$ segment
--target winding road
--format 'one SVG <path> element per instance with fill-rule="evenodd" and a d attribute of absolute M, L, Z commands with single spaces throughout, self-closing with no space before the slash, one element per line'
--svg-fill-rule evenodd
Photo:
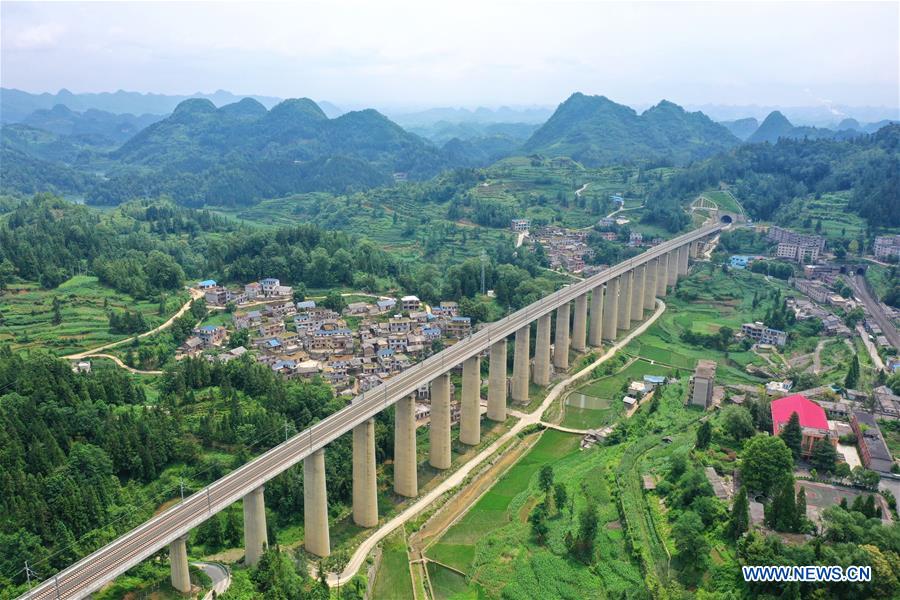
<path fill-rule="evenodd" d="M 160 325 L 146 332 L 133 336 L 99 346 L 95 348 L 63 356 L 61 358 L 68 360 L 78 360 L 89 357 L 92 355 L 100 355 L 104 351 L 119 346 L 137 339 L 145 338 L 168 328 L 180 317 L 189 310 L 193 301 L 201 298 L 205 295 L 202 291 L 194 288 L 189 288 L 191 298 L 183 304 L 181 308 L 167 320 Z M 103 357 L 112 358 L 112 356 L 104 355 Z"/>

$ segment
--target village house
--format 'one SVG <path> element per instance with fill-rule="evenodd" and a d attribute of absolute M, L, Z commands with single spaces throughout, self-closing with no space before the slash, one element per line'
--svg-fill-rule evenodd
<path fill-rule="evenodd" d="M 395 299 L 391 298 L 382 298 L 384 299 L 379 299 L 376 303 L 379 313 L 382 313 L 390 311 L 394 309 L 397 303 Z"/>
<path fill-rule="evenodd" d="M 445 332 L 449 337 L 462 338 L 469 336 L 472 330 L 471 317 L 457 316 L 449 319 L 445 325 Z"/>
<path fill-rule="evenodd" d="M 253 282 L 245 285 L 244 288 L 244 293 L 248 301 L 255 300 L 263 296 L 263 292 L 262 287 L 259 282 Z"/>
<path fill-rule="evenodd" d="M 767 327 L 761 322 L 747 323 L 742 325 L 741 330 L 742 334 L 758 343 L 780 346 L 785 346 L 787 339 L 787 334 L 783 331 Z"/>
<path fill-rule="evenodd" d="M 209 325 L 205 325 L 192 330 L 192 333 L 201 340 L 203 347 L 207 348 L 220 345 L 227 338 L 227 331 L 225 327 Z"/>
<path fill-rule="evenodd" d="M 432 307 L 432 313 L 438 316 L 452 317 L 458 315 L 459 309 L 458 303 L 454 301 L 441 301 L 438 306 Z"/>
<path fill-rule="evenodd" d="M 402 310 L 407 311 L 416 311 L 420 309 L 421 305 L 421 300 L 416 296 L 412 295 L 408 295 L 401 298 L 401 304 Z"/>
<path fill-rule="evenodd" d="M 868 469 L 882 473 L 890 473 L 893 461 L 876 420 L 872 415 L 864 412 L 854 411 L 851 417 L 851 426 L 857 437 L 857 443 L 863 463 Z"/>
<path fill-rule="evenodd" d="M 511 219 L 511 227 L 512 231 L 519 232 L 528 231 L 529 225 L 529 219 Z"/>
<path fill-rule="evenodd" d="M 831 435 L 825 411 L 821 406 L 802 395 L 797 394 L 773 400 L 770 405 L 773 427 L 773 435 L 779 435 L 784 426 L 788 423 L 793 413 L 797 413 L 802 432 L 801 455 L 808 458 L 812 455 L 815 443 L 821 439 L 837 446 L 837 436 Z"/>
<path fill-rule="evenodd" d="M 214 286 L 214 287 L 206 288 L 204 294 L 204 300 L 208 305 L 223 306 L 233 299 L 230 291 L 223 287 Z"/>

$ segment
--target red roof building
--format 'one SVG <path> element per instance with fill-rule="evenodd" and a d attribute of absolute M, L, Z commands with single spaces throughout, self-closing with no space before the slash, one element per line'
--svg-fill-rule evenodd
<path fill-rule="evenodd" d="M 833 444 L 837 443 L 836 437 L 830 435 L 829 427 L 824 409 L 816 403 L 801 395 L 797 394 L 771 401 L 771 412 L 773 427 L 773 434 L 778 435 L 782 429 L 789 421 L 793 413 L 797 413 L 802 431 L 801 454 L 806 457 L 811 456 L 815 442 L 820 439 L 826 439 Z"/>

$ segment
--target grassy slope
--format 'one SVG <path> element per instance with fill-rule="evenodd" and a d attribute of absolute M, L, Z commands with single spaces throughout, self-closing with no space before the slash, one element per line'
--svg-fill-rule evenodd
<path fill-rule="evenodd" d="M 38 348 L 46 349 L 58 355 L 68 354 L 125 338 L 130 336 L 109 333 L 107 310 L 138 310 L 144 315 L 149 328 L 159 325 L 187 299 L 186 293 L 171 294 L 167 302 L 167 314 L 164 318 L 158 315 L 158 302 L 139 301 L 128 295 L 117 292 L 99 283 L 96 277 L 79 275 L 71 278 L 55 289 L 46 290 L 33 283 L 11 284 L 8 289 L 0 298 L 0 310 L 3 316 L 3 323 L 0 327 L 0 343 L 10 342 L 14 350 Z M 61 311 L 62 321 L 58 326 L 52 323 L 53 314 L 52 305 L 54 296 L 62 302 Z"/>

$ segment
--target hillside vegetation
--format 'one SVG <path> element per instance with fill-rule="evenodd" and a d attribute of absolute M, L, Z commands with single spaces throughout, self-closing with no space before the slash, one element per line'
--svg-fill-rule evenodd
<path fill-rule="evenodd" d="M 557 156 L 568 156 L 580 162 L 594 166 L 626 161 L 662 161 L 672 163 L 685 163 L 691 160 L 708 157 L 715 153 L 736 146 L 740 141 L 723 126 L 714 122 L 702 113 L 689 113 L 677 105 L 665 100 L 641 114 L 626 106 L 618 104 L 603 96 L 589 96 L 576 92 L 560 105 L 548 121 L 532 135 L 523 148 L 528 152 Z"/>

